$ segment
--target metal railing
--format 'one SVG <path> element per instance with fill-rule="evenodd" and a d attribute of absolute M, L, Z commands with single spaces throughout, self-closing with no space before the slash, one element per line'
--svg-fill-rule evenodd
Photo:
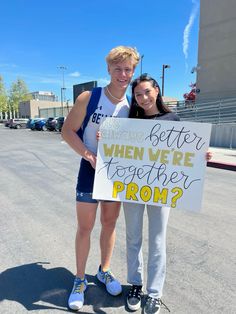
<path fill-rule="evenodd" d="M 216 124 L 236 123 L 236 98 L 230 98 L 232 99 L 227 99 L 216 101 L 201 102 L 197 102 L 183 101 L 175 103 L 176 104 L 169 102 L 168 105 L 175 112 L 180 116 L 181 120 L 186 121 L 204 122 Z"/>

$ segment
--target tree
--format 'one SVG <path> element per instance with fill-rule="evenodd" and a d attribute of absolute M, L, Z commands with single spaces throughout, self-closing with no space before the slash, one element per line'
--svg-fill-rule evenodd
<path fill-rule="evenodd" d="M 19 107 L 19 103 L 23 101 L 26 101 L 31 99 L 31 97 L 29 94 L 28 88 L 27 87 L 25 83 L 22 79 L 18 78 L 17 81 L 12 83 L 9 93 L 9 104 L 11 112 L 18 112 Z"/>
<path fill-rule="evenodd" d="M 4 113 L 7 112 L 7 96 L 3 80 L 2 76 L 0 76 L 0 113 Z"/>

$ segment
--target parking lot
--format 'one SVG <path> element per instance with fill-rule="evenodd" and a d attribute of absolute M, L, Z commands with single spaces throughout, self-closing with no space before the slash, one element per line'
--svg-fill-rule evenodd
<path fill-rule="evenodd" d="M 80 159 L 63 141 L 59 132 L 34 132 L 28 129 L 9 129 L 0 124 L 0 169 L 1 173 L 0 190 L 0 301 L 0 313 L 22 313 L 38 311 L 42 313 L 61 313 L 67 311 L 67 298 L 71 288 L 75 271 L 74 238 L 76 227 L 74 190 Z M 207 167 L 202 209 L 201 213 L 191 213 L 172 209 L 169 222 L 167 245 L 167 277 L 164 291 L 163 300 L 174 314 L 223 313 L 232 314 L 236 313 L 236 276 L 235 263 L 236 257 L 235 248 L 236 228 L 235 193 L 236 179 L 235 172 Z M 117 239 L 111 268 L 123 285 L 123 294 L 118 297 L 108 296 L 103 287 L 99 284 L 94 276 L 99 264 L 99 216 L 92 235 L 91 248 L 87 269 L 89 284 L 84 307 L 80 313 L 124 313 L 129 312 L 125 305 L 125 293 L 128 287 L 126 282 L 125 231 L 123 212 L 121 212 L 117 227 Z M 146 260 L 147 252 L 147 226 L 145 217 L 144 240 L 144 255 Z M 163 308 L 161 313 L 169 313 Z"/>

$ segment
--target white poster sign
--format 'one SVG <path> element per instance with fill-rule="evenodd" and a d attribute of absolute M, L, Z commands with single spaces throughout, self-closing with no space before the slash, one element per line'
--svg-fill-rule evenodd
<path fill-rule="evenodd" d="M 149 204 L 160 206 L 169 206 L 173 208 L 195 211 L 200 210 L 203 190 L 203 186 L 206 166 L 206 153 L 208 149 L 211 129 L 211 124 L 175 121 L 148 120 L 113 118 L 106 118 L 100 127 L 101 137 L 98 144 L 97 161 L 93 194 L 93 198 L 101 200 L 110 200 Z"/>

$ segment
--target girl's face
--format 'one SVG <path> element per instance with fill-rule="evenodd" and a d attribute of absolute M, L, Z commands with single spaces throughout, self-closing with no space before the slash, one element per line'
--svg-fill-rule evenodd
<path fill-rule="evenodd" d="M 144 109 L 146 115 L 153 115 L 158 113 L 158 110 L 156 105 L 156 101 L 159 91 L 157 87 L 153 87 L 151 82 L 147 81 L 143 81 L 138 84 L 134 89 L 134 94 L 137 104 L 143 109 Z"/>

